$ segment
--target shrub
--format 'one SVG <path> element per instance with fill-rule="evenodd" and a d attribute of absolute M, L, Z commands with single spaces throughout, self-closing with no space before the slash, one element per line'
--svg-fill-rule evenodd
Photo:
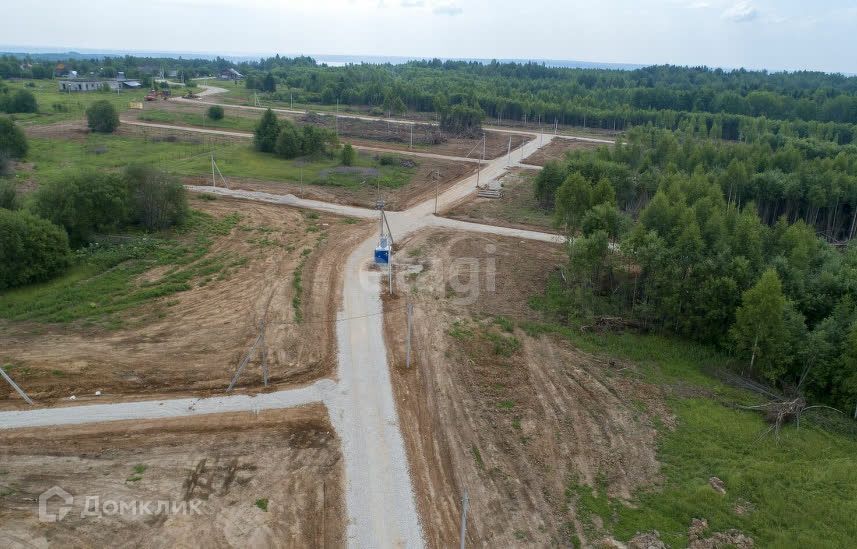
<path fill-rule="evenodd" d="M 10 210 L 18 209 L 18 201 L 17 197 L 16 186 L 12 180 L 2 179 L 0 182 L 0 208 L 4 208 Z M 4 159 L 0 155 L 0 169 L 2 169 L 2 163 Z M 0 171 L 0 175 L 2 175 L 2 171 Z"/>
<path fill-rule="evenodd" d="M 124 175 L 125 182 L 130 196 L 132 221 L 149 230 L 158 230 L 167 228 L 171 226 L 184 224 L 188 213 L 188 205 L 186 191 L 182 184 L 175 178 L 162 171 L 144 165 L 132 165 L 127 168 Z"/>
<path fill-rule="evenodd" d="M 224 118 L 224 110 L 222 106 L 217 105 L 213 105 L 208 109 L 207 113 L 209 118 L 213 120 L 220 120 Z"/>
<path fill-rule="evenodd" d="M 118 114 L 114 106 L 108 100 L 100 100 L 92 103 L 86 112 L 89 128 L 93 131 L 103 133 L 112 133 L 119 125 L 119 119 Z"/>
<path fill-rule="evenodd" d="M 278 136 L 275 151 L 277 155 L 283 158 L 290 159 L 300 156 L 302 149 L 302 137 L 293 124 L 285 120 Z"/>
<path fill-rule="evenodd" d="M 9 113 L 33 113 L 37 112 L 37 104 L 35 96 L 29 90 L 19 90 L 12 94 L 5 94 L 0 99 L 0 110 Z"/>
<path fill-rule="evenodd" d="M 33 212 L 50 221 L 65 228 L 72 246 L 76 247 L 85 244 L 94 233 L 110 231 L 123 226 L 129 217 L 129 197 L 127 188 L 120 177 L 114 174 L 93 172 L 78 172 L 61 179 L 44 182 L 33 195 L 33 200 L 30 206 Z"/>
<path fill-rule="evenodd" d="M 10 158 L 21 158 L 26 155 L 28 148 L 27 140 L 22 130 L 15 125 L 9 118 L 4 117 L 0 117 L 0 154 Z"/>
<path fill-rule="evenodd" d="M 49 279 L 68 267 L 70 255 L 68 237 L 63 229 L 45 220 L 23 211 L 13 211 L 0 209 L 0 290 L 25 284 Z"/>
<path fill-rule="evenodd" d="M 326 152 L 327 145 L 335 146 L 338 142 L 336 135 L 332 131 L 322 128 L 307 125 L 302 127 L 302 154 L 308 156 L 314 156 Z"/>
<path fill-rule="evenodd" d="M 341 162 L 343 166 L 352 166 L 354 163 L 356 158 L 356 154 L 354 149 L 351 144 L 346 143 L 343 147 L 341 153 Z"/>

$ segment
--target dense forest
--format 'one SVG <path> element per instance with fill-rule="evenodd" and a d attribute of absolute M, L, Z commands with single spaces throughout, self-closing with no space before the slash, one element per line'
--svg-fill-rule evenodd
<path fill-rule="evenodd" d="M 747 366 L 748 371 L 793 392 L 798 389 L 818 401 L 851 410 L 857 402 L 857 245 L 837 247 L 826 240 L 852 238 L 857 220 L 857 151 L 852 147 L 822 156 L 790 142 L 780 147 L 708 140 L 649 127 L 630 130 L 625 143 L 591 152 L 571 154 L 563 163 L 550 164 L 539 175 L 534 191 L 541 204 L 554 212 L 556 224 L 579 237 L 570 245 L 568 269 L 556 279 L 546 300 L 549 307 L 570 320 L 589 322 L 594 318 L 619 317 L 650 330 L 666 331 L 726 349 Z"/>
<path fill-rule="evenodd" d="M 811 72 L 777 73 L 665 66 L 650 67 L 633 71 L 553 68 L 538 64 L 488 63 L 457 61 L 416 61 L 400 65 L 354 65 L 332 68 L 317 66 L 311 59 L 275 57 L 239 66 L 252 77 L 246 83 L 259 88 L 263 75 L 271 74 L 286 93 L 267 90 L 285 101 L 294 96 L 299 102 L 375 106 L 384 108 L 399 103 L 411 111 L 441 112 L 445 107 L 460 104 L 478 106 L 488 118 L 536 121 L 621 130 L 649 123 L 668 129 L 689 129 L 715 138 L 754 141 L 770 133 L 787 137 L 811 137 L 843 144 L 857 140 L 857 78 Z"/>

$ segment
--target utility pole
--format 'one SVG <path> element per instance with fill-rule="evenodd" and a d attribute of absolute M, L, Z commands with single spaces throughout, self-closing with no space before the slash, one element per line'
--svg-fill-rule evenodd
<path fill-rule="evenodd" d="M 510 134 L 509 138 L 507 152 L 507 166 L 511 166 L 511 149 L 512 137 Z"/>
<path fill-rule="evenodd" d="M 339 99 L 337 98 L 336 110 L 335 119 L 335 129 L 337 137 L 338 137 L 338 119 L 339 103 Z"/>
<path fill-rule="evenodd" d="M 485 146 L 486 134 L 483 134 L 483 147 L 482 162 L 480 162 L 477 171 L 477 179 L 476 186 L 479 187 L 480 181 L 480 175 L 481 171 L 482 163 L 484 163 L 485 157 Z"/>
<path fill-rule="evenodd" d="M 212 186 L 216 188 L 216 187 L 215 164 L 213 151 L 211 154 L 211 159 L 212 179 Z"/>
<path fill-rule="evenodd" d="M 435 197 L 434 214 L 437 215 L 438 206 L 439 188 L 439 174 L 436 168 L 432 173 L 435 182 L 435 186 L 436 190 Z"/>
<path fill-rule="evenodd" d="M 413 312 L 413 304 L 408 302 L 407 309 L 407 328 L 406 349 L 407 347 L 406 356 L 406 367 L 409 368 L 411 360 L 411 339 L 413 319 L 412 320 Z"/>
<path fill-rule="evenodd" d="M 413 122 L 410 126 L 410 144 L 409 148 L 412 149 L 413 147 L 413 130 L 414 126 Z"/>
<path fill-rule="evenodd" d="M 290 109 L 292 110 L 294 109 L 293 100 L 293 93 L 291 89 L 290 90 Z"/>
<path fill-rule="evenodd" d="M 460 543 L 460 549 L 465 549 L 466 528 L 466 524 L 467 514 L 469 502 L 467 489 L 465 488 L 464 494 L 462 500 L 462 516 L 461 520 Z"/>
<path fill-rule="evenodd" d="M 555 117 L 555 131 L 554 135 L 557 135 L 558 127 L 558 118 Z"/>

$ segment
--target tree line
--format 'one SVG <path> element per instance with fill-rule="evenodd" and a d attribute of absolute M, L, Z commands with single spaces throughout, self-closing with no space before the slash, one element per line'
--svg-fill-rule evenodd
<path fill-rule="evenodd" d="M 401 102 L 409 111 L 441 113 L 443 106 L 462 104 L 477 105 L 488 118 L 565 124 L 619 130 L 650 123 L 671 130 L 702 119 L 713 137 L 736 140 L 749 138 L 747 129 L 755 119 L 765 118 L 768 133 L 813 137 L 845 144 L 857 139 L 857 78 L 814 72 L 772 73 L 756 71 L 660 66 L 635 71 L 553 68 L 537 64 L 419 61 L 398 65 L 350 65 L 330 68 L 304 59 L 297 63 L 288 58 L 278 57 L 239 65 L 248 75 L 248 86 L 273 92 L 271 98 L 306 103 L 361 105 L 382 109 L 382 105 Z M 258 84 L 264 79 L 268 83 L 264 88 Z"/>

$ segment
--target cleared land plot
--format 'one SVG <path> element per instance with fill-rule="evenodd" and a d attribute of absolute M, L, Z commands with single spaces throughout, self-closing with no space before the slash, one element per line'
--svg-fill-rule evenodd
<path fill-rule="evenodd" d="M 89 134 L 82 123 L 65 122 L 54 125 L 29 128 L 31 147 L 26 163 L 19 165 L 19 183 L 33 187 L 40 179 L 61 177 L 66 170 L 87 168 L 114 170 L 124 168 L 132 158 L 135 162 L 149 163 L 186 178 L 188 183 L 203 184 L 210 179 L 211 170 L 210 151 L 214 148 L 218 167 L 232 186 L 249 190 L 260 190 L 282 194 L 287 193 L 345 204 L 374 207 L 379 188 L 390 209 L 401 209 L 435 195 L 435 172 L 440 191 L 476 171 L 476 164 L 442 159 L 415 157 L 402 154 L 359 152 L 354 166 L 342 167 L 337 156 L 288 160 L 255 151 L 247 139 L 208 135 L 187 131 L 121 125 L 118 135 Z"/>
<path fill-rule="evenodd" d="M 333 130 L 337 127 L 341 140 L 369 146 L 379 146 L 409 150 L 412 124 L 400 124 L 383 120 L 373 120 L 339 117 L 310 114 L 300 118 L 300 123 L 309 123 Z M 414 150 L 444 155 L 478 159 L 482 157 L 482 139 L 461 138 L 442 134 L 435 125 L 418 124 L 413 128 Z M 510 134 L 503 132 L 486 131 L 485 159 L 494 159 L 507 153 L 510 138 L 513 149 L 534 138 L 531 134 Z"/>
<path fill-rule="evenodd" d="M 262 388 L 261 360 L 264 352 L 271 385 L 278 386 L 307 382 L 332 373 L 336 361 L 334 323 L 341 280 L 340 257 L 374 230 L 374 224 L 268 204 L 222 198 L 207 201 L 205 195 L 191 195 L 191 206 L 203 212 L 195 215 L 185 233 L 133 237 L 84 256 L 67 275 L 46 283 L 9 291 L 0 295 L 0 363 L 39 404 L 48 404 L 76 395 L 77 402 L 138 397 L 144 394 L 183 393 L 210 394 L 224 391 L 245 354 L 255 342 L 264 322 L 266 338 L 245 368 L 237 387 Z M 0 395 L 0 408 L 26 406 L 4 382 Z"/>
<path fill-rule="evenodd" d="M 105 423 L 70 427 L 0 431 L 0 545 L 13 548 L 52 546 L 103 547 L 121 545 L 140 547 L 339 547 L 345 543 L 345 515 L 342 488 L 343 476 L 339 443 L 321 404 L 292 410 L 201 416 L 189 419 Z M 74 503 L 63 519 L 54 523 L 38 522 L 38 496 L 55 485 L 74 495 Z M 81 518 L 87 496 L 98 497 L 103 516 Z M 157 512 L 159 500 L 188 510 L 194 501 L 201 513 Z M 62 500 L 53 499 L 46 510 L 56 513 Z M 131 513 L 128 509 L 140 509 L 148 502 L 148 512 Z M 110 502 L 123 506 L 118 514 Z"/>
<path fill-rule="evenodd" d="M 538 206 L 533 190 L 533 180 L 536 174 L 533 170 L 515 168 L 510 170 L 497 181 L 504 192 L 502 198 L 480 198 L 474 194 L 466 201 L 459 204 L 444 214 L 447 217 L 477 223 L 550 232 L 554 232 L 551 214 Z"/>
<path fill-rule="evenodd" d="M 408 157 L 358 152 L 358 164 L 377 164 L 380 157 L 385 156 L 409 172 L 410 178 L 407 184 L 394 189 L 381 184 L 380 195 L 385 201 L 387 210 L 403 210 L 434 196 L 436 191 L 442 192 L 463 178 L 475 173 L 476 165 L 448 160 L 419 158 L 412 160 Z M 293 194 L 300 197 L 328 202 L 374 208 L 379 194 L 378 187 L 373 180 L 373 168 L 346 169 L 334 166 L 328 169 L 334 172 L 343 171 L 336 176 L 347 178 L 364 178 L 359 183 L 346 185 L 318 185 L 300 184 L 299 180 L 271 181 L 233 176 L 224 169 L 231 188 L 266 192 L 274 194 Z M 199 185 L 210 185 L 210 177 L 185 177 L 187 183 Z M 308 178 L 319 169 L 309 166 L 304 176 Z"/>
<path fill-rule="evenodd" d="M 636 488 L 649 485 L 659 478 L 654 425 L 673 422 L 658 388 L 625 375 L 634 365 L 611 361 L 583 352 L 554 337 L 528 335 L 517 323 L 540 318 L 528 305 L 528 297 L 545 286 L 551 265 L 565 261 L 561 246 L 476 234 L 424 231 L 403 242 L 397 256 L 424 267 L 420 274 L 408 276 L 399 293 L 415 303 L 414 365 L 405 369 L 403 297 L 386 301 L 385 329 L 394 373 L 394 387 L 426 535 L 432 546 L 447 547 L 457 543 L 461 495 L 466 487 L 470 498 L 468 540 L 493 546 L 548 546 L 569 544 L 573 536 L 594 542 L 579 522 L 570 488 L 581 486 L 595 487 L 614 497 L 628 498 Z M 469 260 L 454 268 L 455 258 L 476 258 L 482 270 L 477 274 Z M 488 258 L 496 262 L 496 275 L 487 274 Z"/>
<path fill-rule="evenodd" d="M 432 123 L 418 123 L 413 128 L 413 148 L 411 148 L 411 125 L 392 122 L 380 119 L 370 120 L 341 116 L 337 119 L 331 114 L 308 113 L 304 115 L 275 112 L 277 118 L 290 120 L 298 125 L 313 125 L 337 131 L 341 141 L 363 146 L 380 147 L 404 151 L 412 150 L 450 156 L 481 158 L 482 152 L 481 139 L 462 138 L 445 135 Z M 205 115 L 210 104 L 204 102 L 194 103 L 170 101 L 145 103 L 141 111 L 128 111 L 125 117 L 147 122 L 252 132 L 263 111 L 225 107 L 224 119 L 213 121 Z M 493 159 L 507 153 L 510 135 L 513 149 L 534 138 L 530 133 L 512 134 L 487 130 L 486 135 L 486 159 Z"/>
<path fill-rule="evenodd" d="M 522 163 L 532 165 L 543 166 L 550 161 L 559 161 L 563 160 L 567 152 L 577 150 L 593 150 L 606 145 L 587 141 L 570 139 L 554 138 L 551 142 L 523 160 Z"/>

